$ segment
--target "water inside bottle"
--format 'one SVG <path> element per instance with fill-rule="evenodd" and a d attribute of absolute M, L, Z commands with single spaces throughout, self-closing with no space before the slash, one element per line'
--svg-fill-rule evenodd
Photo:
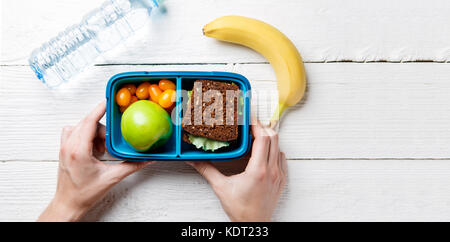
<path fill-rule="evenodd" d="M 67 81 L 80 72 L 87 66 L 95 61 L 99 55 L 111 49 L 133 34 L 137 30 L 145 25 L 149 18 L 152 8 L 158 7 L 161 1 L 157 0 L 108 0 L 99 8 L 92 11 L 85 16 L 80 24 L 71 26 L 57 36 L 34 51 L 29 59 L 30 66 L 40 80 L 50 88 L 56 87 Z"/>

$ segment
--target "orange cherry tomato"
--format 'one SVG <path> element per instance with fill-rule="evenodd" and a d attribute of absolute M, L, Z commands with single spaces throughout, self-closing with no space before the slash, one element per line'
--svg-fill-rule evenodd
<path fill-rule="evenodd" d="M 170 115 L 175 106 L 175 103 L 173 103 L 169 108 L 165 108 L 165 109 L 169 114 Z"/>
<path fill-rule="evenodd" d="M 123 88 L 126 88 L 130 91 L 131 95 L 135 95 L 136 93 L 137 88 L 136 87 L 134 84 L 128 83 L 130 84 L 127 84 L 123 85 Z"/>
<path fill-rule="evenodd" d="M 130 105 L 139 100 L 138 99 L 136 96 L 132 96 L 130 101 Z"/>
<path fill-rule="evenodd" d="M 129 107 L 127 106 L 120 106 L 119 109 L 121 113 L 125 112 L 125 110 Z"/>
<path fill-rule="evenodd" d="M 131 98 L 131 94 L 130 91 L 126 88 L 122 88 L 117 92 L 116 97 L 116 102 L 119 106 L 124 107 L 128 106 L 130 103 Z"/>
<path fill-rule="evenodd" d="M 159 81 L 159 88 L 164 91 L 170 89 L 174 90 L 176 89 L 176 85 L 171 81 L 166 79 L 163 79 Z"/>
<path fill-rule="evenodd" d="M 122 113 L 132 104 L 137 101 L 138 101 L 138 98 L 136 96 L 132 96 L 130 100 L 130 101 L 129 105 L 125 106 L 120 106 L 120 112 L 122 112 Z"/>
<path fill-rule="evenodd" d="M 160 95 L 162 94 L 162 90 L 160 89 L 158 85 L 154 84 L 152 84 L 151 86 L 150 84 L 149 90 L 150 98 L 151 98 L 150 100 L 155 102 L 158 103 Z"/>
<path fill-rule="evenodd" d="M 172 106 L 175 102 L 176 98 L 176 91 L 172 89 L 167 89 L 169 90 L 165 90 L 160 96 L 158 102 L 159 105 L 164 108 L 168 108 Z"/>
<path fill-rule="evenodd" d="M 138 99 L 148 99 L 149 95 L 149 93 L 148 89 L 150 85 L 151 84 L 147 82 L 143 82 L 138 86 L 136 91 L 136 95 Z"/>

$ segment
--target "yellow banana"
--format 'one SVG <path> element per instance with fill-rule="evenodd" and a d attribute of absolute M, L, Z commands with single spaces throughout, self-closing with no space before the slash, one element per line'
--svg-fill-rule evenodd
<path fill-rule="evenodd" d="M 248 47 L 262 54 L 271 64 L 276 74 L 279 97 L 278 107 L 272 117 L 271 124 L 277 123 L 281 115 L 286 108 L 294 105 L 300 101 L 304 95 L 306 86 L 306 80 L 304 66 L 301 56 L 294 44 L 282 33 L 274 27 L 261 21 L 255 19 L 239 16 L 225 16 L 216 19 L 204 26 L 203 31 L 204 35 L 224 41 L 240 44 Z"/>

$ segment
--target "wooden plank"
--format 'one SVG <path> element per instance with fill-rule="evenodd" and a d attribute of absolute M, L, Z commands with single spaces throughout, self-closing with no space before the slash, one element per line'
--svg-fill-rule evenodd
<path fill-rule="evenodd" d="M 281 124 L 281 146 L 289 159 L 307 159 L 362 158 L 449 158 L 450 150 L 450 115 L 450 83 L 447 79 L 450 75 L 450 65 L 433 63 L 421 64 L 374 64 L 336 63 L 332 64 L 306 64 L 309 83 L 307 95 L 304 101 L 287 112 Z M 0 160 L 57 160 L 60 131 L 64 125 L 75 124 L 105 96 L 104 91 L 108 78 L 116 73 L 134 70 L 212 70 L 233 71 L 246 75 L 251 81 L 253 90 L 263 94 L 253 100 L 253 110 L 261 117 L 269 117 L 271 113 L 269 96 L 276 87 L 275 78 L 270 66 L 266 64 L 249 65 L 194 65 L 130 66 L 96 66 L 87 71 L 76 86 L 66 92 L 53 93 L 48 90 L 33 77 L 27 66 L 4 66 L 0 68 L 2 74 L 0 91 L 4 101 L 0 103 L 0 124 L 2 131 L 0 138 Z"/>
<path fill-rule="evenodd" d="M 290 158 L 438 158 L 449 158 L 450 127 L 448 115 L 450 111 L 449 82 L 450 66 L 446 64 L 349 64 L 307 64 L 308 85 L 305 99 L 284 116 L 281 124 L 282 146 Z M 246 76 L 255 84 L 260 80 L 275 80 L 273 72 L 268 65 L 238 65 L 234 70 Z"/>
<path fill-rule="evenodd" d="M 106 55 L 104 60 L 98 60 L 97 63 L 205 63 L 258 62 L 265 61 L 260 55 L 248 49 L 221 43 L 202 36 L 201 28 L 216 17 L 233 14 L 258 18 L 274 25 L 291 38 L 307 62 L 344 61 L 415 61 L 419 60 L 450 61 L 450 47 L 448 43 L 450 31 L 446 23 L 450 22 L 450 2 L 445 0 L 436 0 L 425 2 L 418 0 L 384 0 L 365 2 L 357 0 L 336 1 L 332 0 L 308 1 L 286 0 L 282 2 L 276 2 L 272 0 L 253 0 L 241 1 L 237 0 L 217 1 L 200 0 L 194 1 L 171 0 L 166 2 L 167 14 L 156 17 L 151 24 L 131 39 L 123 46 Z M 70 25 L 78 23 L 83 15 L 100 4 L 103 0 L 86 1 L 68 0 L 61 0 L 57 2 L 50 0 L 31 1 L 21 0 L 2 0 L 2 45 L 0 57 L 0 64 L 27 64 L 27 59 L 32 50 Z"/>
<path fill-rule="evenodd" d="M 36 154 L 40 154 L 38 159 L 56 160 L 58 156 L 60 132 L 65 125 L 75 125 L 99 103 L 105 99 L 105 91 L 108 80 L 115 74 L 127 71 L 159 71 L 166 70 L 231 71 L 232 65 L 190 65 L 168 66 L 95 66 L 88 69 L 76 80 L 56 90 L 49 90 L 34 77 L 28 66 L 1 67 L 0 95 L 8 96 L 8 101 L 0 105 L 0 116 L 0 126 L 8 129 L 0 136 L 1 143 L 10 144 L 10 146 L 1 148 L 0 160 L 36 160 Z M 101 120 L 104 124 L 105 117 Z"/>
<path fill-rule="evenodd" d="M 449 221 L 450 215 L 450 179 L 450 162 L 446 160 L 346 160 L 327 161 L 319 160 L 305 160 L 303 161 L 289 161 L 288 183 L 274 216 L 274 221 Z M 146 168 L 142 171 L 129 177 L 119 184 L 85 217 L 85 221 L 224 221 L 228 220 L 212 190 L 203 178 L 188 166 L 181 163 L 160 163 Z M 52 197 L 56 186 L 57 162 L 0 162 L 0 221 L 34 221 Z M 230 164 L 225 165 L 220 166 L 229 171 Z"/>

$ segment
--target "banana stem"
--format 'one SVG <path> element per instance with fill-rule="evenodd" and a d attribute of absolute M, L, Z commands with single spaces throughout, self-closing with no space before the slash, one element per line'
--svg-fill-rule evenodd
<path fill-rule="evenodd" d="M 273 115 L 272 116 L 270 123 L 270 127 L 274 128 L 279 121 L 282 115 L 282 114 L 287 107 L 287 105 L 280 103 L 279 103 Z"/>
<path fill-rule="evenodd" d="M 275 129 L 275 128 L 278 124 L 279 121 L 277 120 L 271 120 L 269 124 L 269 126 L 271 129 Z"/>

